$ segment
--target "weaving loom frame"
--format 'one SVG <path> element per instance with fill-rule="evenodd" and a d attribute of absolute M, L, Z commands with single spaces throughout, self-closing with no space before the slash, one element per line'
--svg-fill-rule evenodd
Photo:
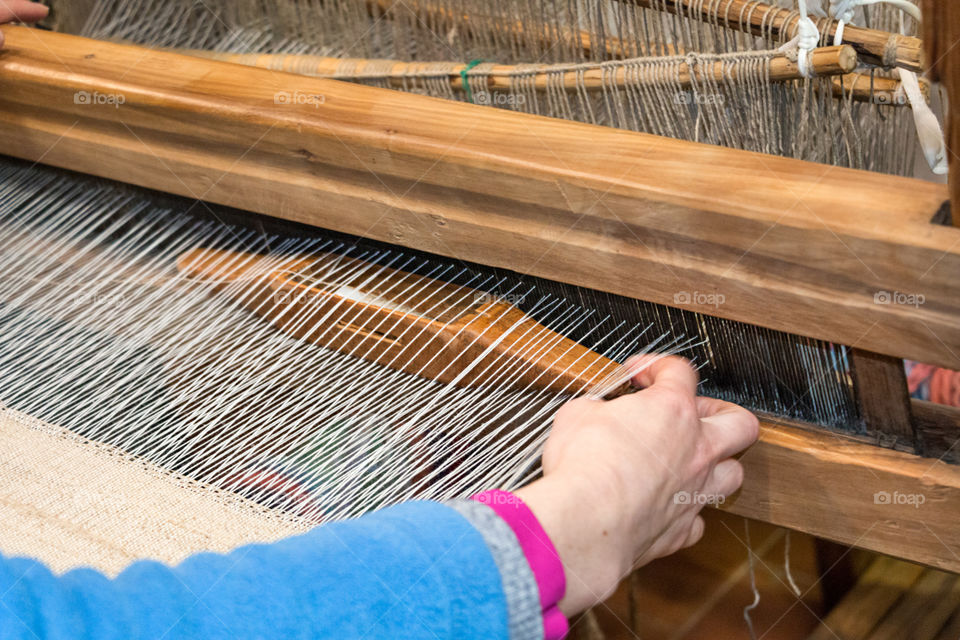
<path fill-rule="evenodd" d="M 825 172 L 824 166 L 499 111 L 136 48 L 13 27 L 4 29 L 9 49 L 0 56 L 0 68 L 9 82 L 0 101 L 0 141 L 18 157 L 415 248 L 533 272 L 541 276 L 904 357 L 959 366 L 947 345 L 960 345 L 959 229 L 933 226 L 931 221 L 947 200 L 947 187 L 842 169 Z M 740 496 L 723 507 L 732 512 L 958 572 L 960 559 L 943 554 L 943 547 L 960 543 L 953 519 L 960 500 L 960 468 L 766 416 L 762 441 L 742 457 L 749 481 Z M 716 171 L 697 197 L 676 187 L 691 176 L 679 171 L 669 183 L 667 166 L 638 187 L 623 176 L 600 179 L 609 168 L 589 154 L 569 165 L 567 155 L 550 167 L 525 166 L 514 157 L 476 151 L 448 160 L 445 139 L 416 124 L 440 115 L 446 123 L 481 121 L 493 127 L 536 129 L 545 148 L 593 137 L 609 157 L 627 157 L 639 143 L 650 150 L 749 175 L 764 167 L 775 177 L 747 207 L 734 193 L 713 208 L 704 205 L 704 193 L 715 199 L 720 176 Z M 772 253 L 746 273 L 720 273 L 736 244 L 711 255 L 710 233 L 727 240 L 780 222 L 775 196 L 783 187 L 803 190 L 811 216 L 792 216 Z M 737 290 L 742 300 L 713 309 L 675 299 L 676 289 L 654 286 L 671 264 L 689 281 L 707 282 L 707 290 Z M 871 303 L 874 293 L 918 280 L 929 276 L 926 307 L 912 311 Z M 915 527 L 915 506 L 875 503 L 876 492 L 936 492 L 922 520 L 932 536 Z M 618 214 L 640 206 L 657 215 L 630 219 L 649 239 L 624 242 Z M 768 272 L 772 267 L 805 260 L 822 260 L 823 268 L 787 281 Z M 519 257 L 562 242 L 565 258 L 518 266 Z M 77 103 L 77 91 L 123 94 L 124 106 Z M 276 90 L 324 96 L 322 103 L 276 106 Z M 856 276 L 845 240 L 870 253 L 865 264 L 873 277 Z M 936 422 L 958 432 L 957 412 L 937 413 Z M 635 274 L 650 270 L 644 277 L 609 278 L 613 267 Z M 825 306 L 843 319 L 815 323 Z M 569 239 L 571 212 L 586 223 Z M 919 420 L 932 421 L 930 408 L 914 403 Z M 599 191 L 613 216 L 595 211 Z M 124 72 L 131 55 L 141 61 L 140 71 Z M 437 164 L 448 174 L 424 181 Z M 315 214 L 316 198 L 323 197 L 327 213 Z M 371 181 L 368 162 L 380 170 Z"/>

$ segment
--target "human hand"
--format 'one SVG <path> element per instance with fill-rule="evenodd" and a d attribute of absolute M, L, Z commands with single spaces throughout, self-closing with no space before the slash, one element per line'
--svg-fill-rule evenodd
<path fill-rule="evenodd" d="M 25 22 L 36 22 L 48 16 L 49 8 L 37 2 L 33 2 L 29 0 L 0 0 L 0 24 L 16 21 Z M 3 33 L 0 31 L 0 48 L 4 43 Z"/>
<path fill-rule="evenodd" d="M 643 390 L 609 401 L 580 398 L 565 404 L 556 415 L 543 455 L 543 478 L 515 492 L 531 508 L 559 552 L 567 578 L 567 591 L 559 607 L 569 616 L 605 599 L 631 569 L 696 543 L 704 533 L 704 520 L 698 515 L 706 499 L 718 501 L 735 492 L 743 481 L 743 468 L 732 456 L 757 440 L 759 422 L 749 411 L 723 401 L 696 396 L 697 373 L 685 360 L 676 357 L 654 358 L 642 356 L 631 365 L 649 365 L 632 380 Z"/>

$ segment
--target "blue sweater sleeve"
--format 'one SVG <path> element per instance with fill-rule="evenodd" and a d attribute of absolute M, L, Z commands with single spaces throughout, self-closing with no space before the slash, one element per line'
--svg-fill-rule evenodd
<path fill-rule="evenodd" d="M 452 508 L 433 502 L 413 502 L 393 507 L 353 520 L 328 524 L 307 533 L 270 544 L 247 545 L 226 554 L 200 553 L 172 568 L 153 561 L 137 561 L 113 580 L 91 569 L 78 569 L 57 577 L 37 560 L 0 558 L 0 639 L 122 640 L 201 638 L 208 639 L 423 638 L 431 640 L 508 638 L 506 603 L 499 571 L 480 533 Z"/>

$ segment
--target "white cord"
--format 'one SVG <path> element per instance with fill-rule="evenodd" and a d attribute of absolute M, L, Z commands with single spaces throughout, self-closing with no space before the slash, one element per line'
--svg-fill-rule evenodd
<path fill-rule="evenodd" d="M 830 0 L 829 13 L 838 23 L 834 39 L 834 46 L 842 45 L 842 38 L 845 24 L 849 24 L 853 21 L 856 7 L 884 3 L 889 4 L 913 17 L 919 23 L 921 19 L 921 12 L 918 6 L 906 0 Z"/>
<path fill-rule="evenodd" d="M 791 589 L 798 598 L 802 596 L 802 592 L 796 583 L 792 574 L 790 563 L 790 554 L 791 530 L 787 529 L 785 533 L 784 552 L 784 568 L 787 581 Z"/>
<path fill-rule="evenodd" d="M 943 131 L 937 118 L 927 103 L 921 91 L 916 73 L 911 71 L 900 68 L 898 71 L 902 87 L 911 106 L 918 137 L 924 156 L 934 174 L 943 175 L 948 172 L 947 154 Z"/>
<path fill-rule="evenodd" d="M 818 44 L 820 39 L 820 34 L 814 21 L 809 17 L 806 0 L 798 0 L 798 9 L 801 17 L 797 26 L 797 32 L 794 38 L 780 47 L 780 52 L 796 48 L 798 69 L 801 75 L 806 78 L 810 78 L 816 76 L 811 63 L 811 54 Z"/>
<path fill-rule="evenodd" d="M 757 638 L 752 619 L 751 612 L 758 607 L 761 597 L 756 582 L 756 572 L 754 556 L 750 538 L 749 521 L 744 518 L 745 539 L 748 552 L 748 563 L 750 586 L 753 597 L 753 601 L 744 607 L 742 611 L 743 617 L 747 624 L 749 635 L 752 640 L 757 640 Z"/>

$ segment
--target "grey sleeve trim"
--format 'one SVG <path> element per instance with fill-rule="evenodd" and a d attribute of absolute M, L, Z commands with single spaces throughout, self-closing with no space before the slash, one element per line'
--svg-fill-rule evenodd
<path fill-rule="evenodd" d="M 467 500 L 458 500 L 447 503 L 480 532 L 494 559 L 500 573 L 507 604 L 509 636 L 511 640 L 541 640 L 545 637 L 538 585 L 522 549 L 512 529 L 493 510 L 479 502 Z"/>

